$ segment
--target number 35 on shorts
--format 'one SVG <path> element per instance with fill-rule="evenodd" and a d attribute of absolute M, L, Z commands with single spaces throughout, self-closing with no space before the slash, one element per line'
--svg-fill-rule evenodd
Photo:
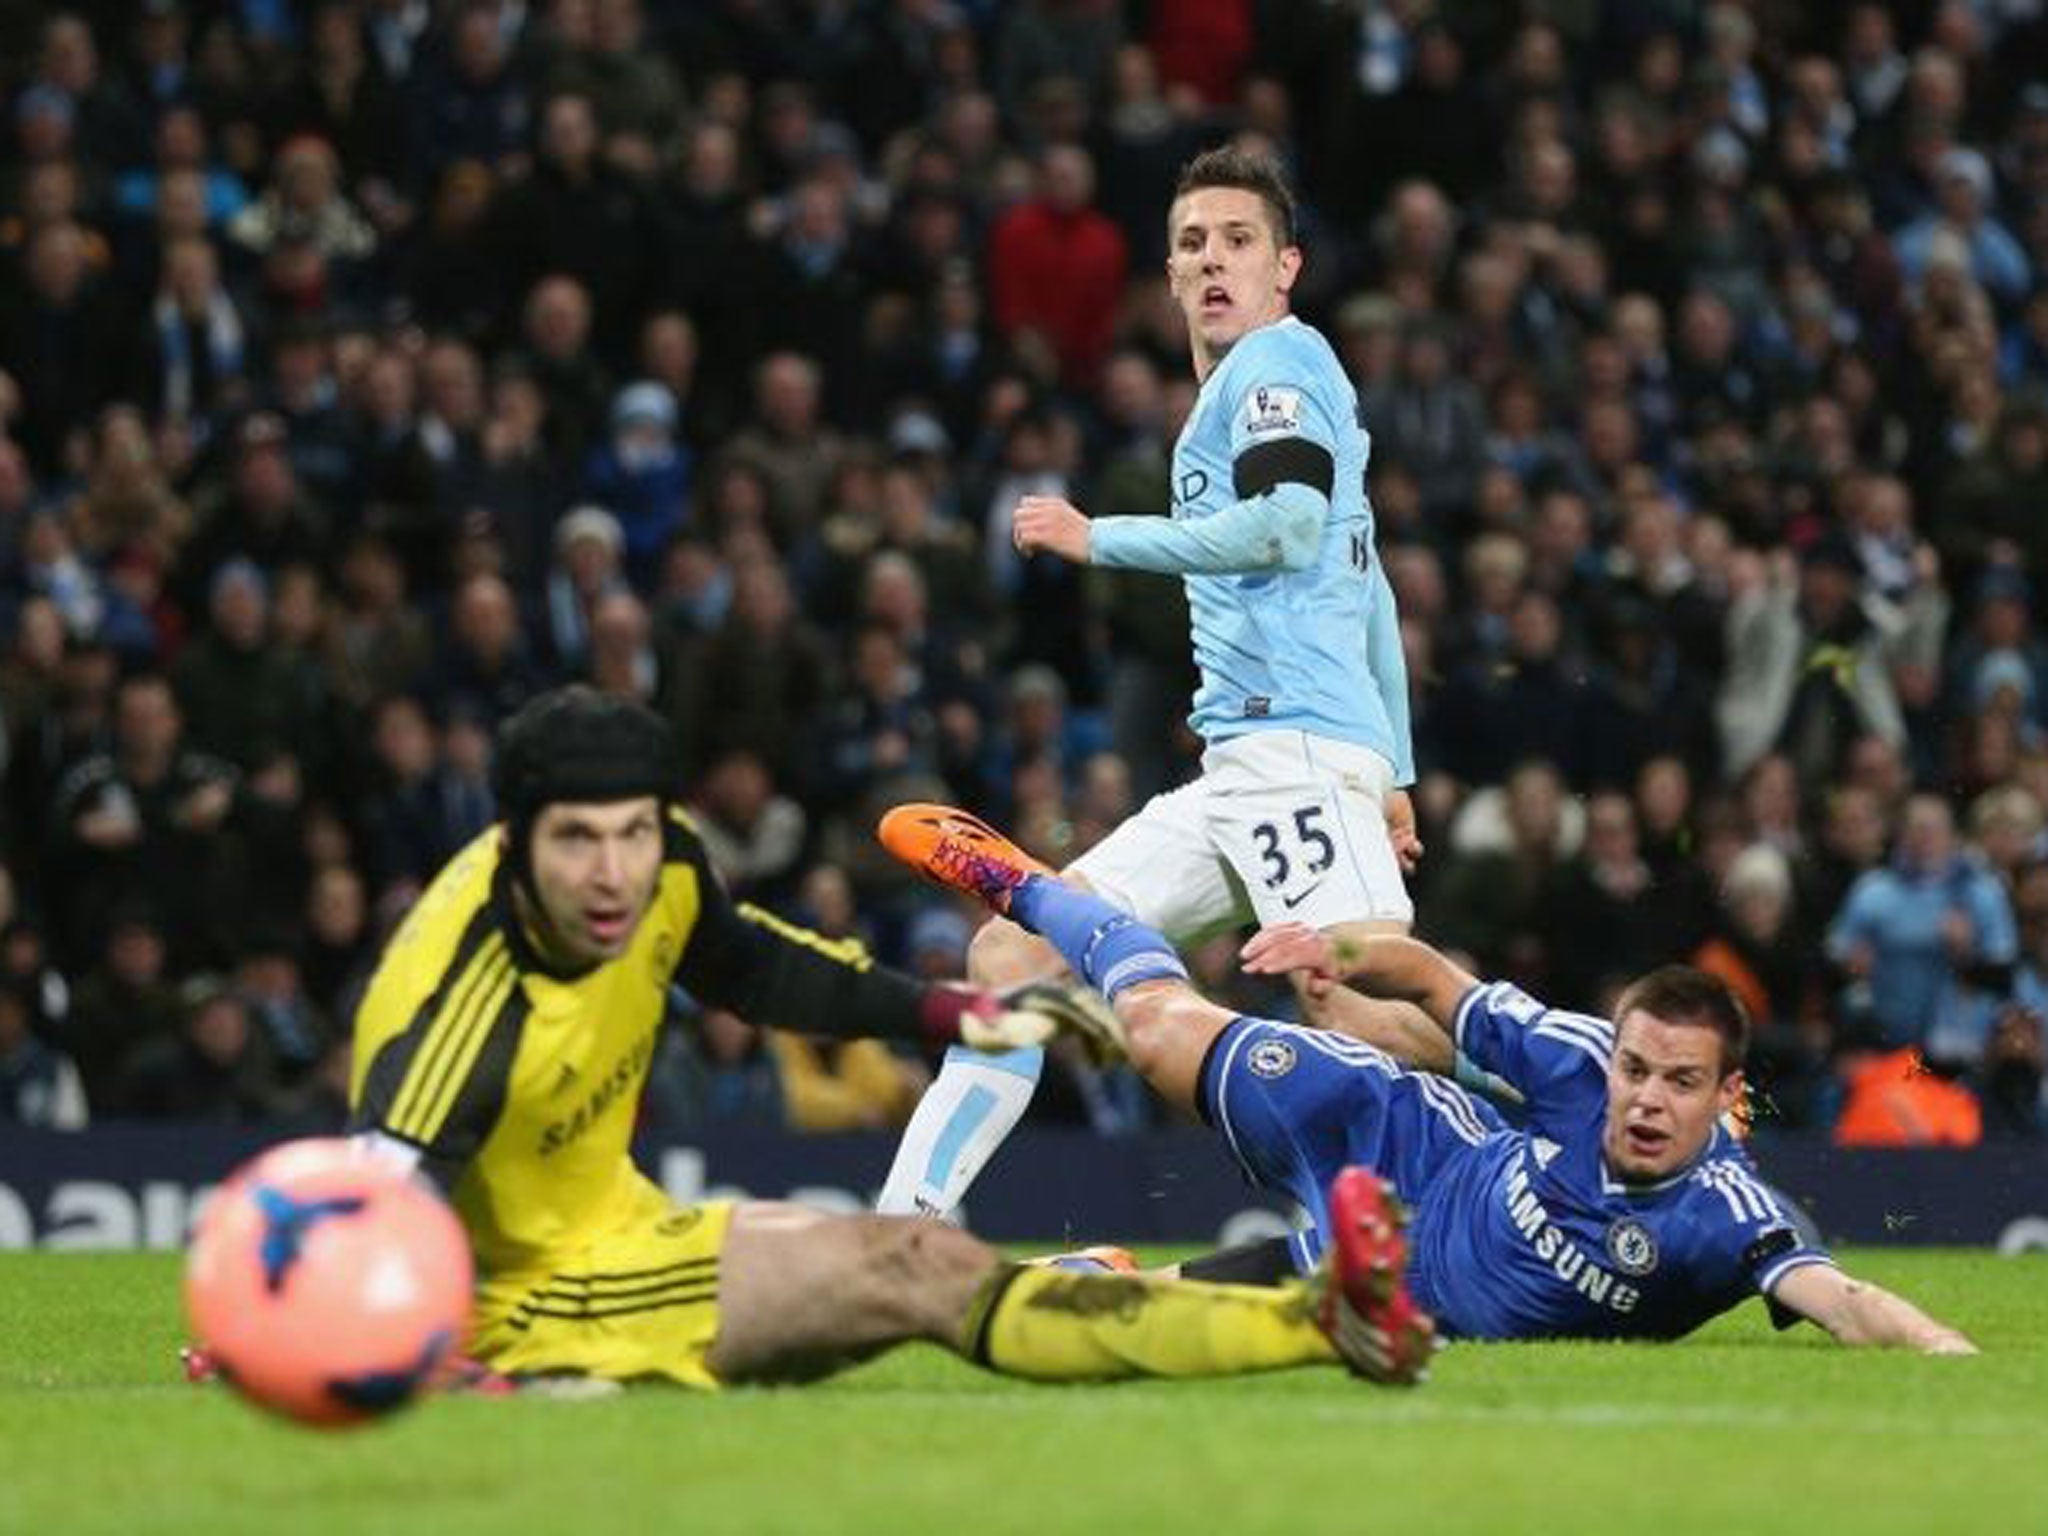
<path fill-rule="evenodd" d="M 1221 842 L 1231 850 L 1229 861 L 1260 923 L 1297 920 L 1319 927 L 1351 921 L 1411 921 L 1413 911 L 1377 800 L 1366 796 L 1351 797 L 1333 793 L 1275 800 L 1244 815 Z"/>
<path fill-rule="evenodd" d="M 1278 817 L 1255 822 L 1250 828 L 1257 867 L 1244 873 L 1248 879 L 1256 878 L 1264 891 L 1278 897 L 1283 907 L 1293 909 L 1321 883 L 1336 860 L 1337 850 L 1328 806 L 1318 801 L 1298 806 Z"/>

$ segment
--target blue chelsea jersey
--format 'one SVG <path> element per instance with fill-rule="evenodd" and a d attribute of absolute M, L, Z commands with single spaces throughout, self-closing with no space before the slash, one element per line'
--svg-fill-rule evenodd
<path fill-rule="evenodd" d="M 1806 1244 L 1757 1173 L 1745 1148 L 1719 1127 L 1694 1163 L 1653 1185 L 1624 1184 L 1609 1173 L 1602 1153 L 1607 1067 L 1613 1049 L 1614 1025 L 1590 1016 L 1550 1009 L 1510 984 L 1476 986 L 1459 1005 L 1457 1044 L 1475 1063 L 1515 1084 L 1528 1099 L 1526 1128 L 1496 1131 L 1432 1183 L 1414 1217 L 1410 1274 L 1418 1299 L 1450 1334 L 1495 1338 L 1550 1336 L 1676 1338 L 1753 1294 L 1769 1296 L 1784 1276 L 1805 1265 L 1832 1262 L 1827 1254 Z"/>
<path fill-rule="evenodd" d="M 1353 387 L 1325 338 L 1292 316 L 1248 333 L 1231 348 L 1204 382 L 1173 452 L 1173 517 L 1206 518 L 1241 499 L 1239 464 L 1247 453 L 1296 438 L 1325 451 L 1333 462 L 1328 518 L 1315 562 L 1303 570 L 1186 577 L 1194 655 L 1201 675 L 1189 723 L 1210 744 L 1255 730 L 1286 728 L 1374 748 L 1396 766 L 1398 784 L 1412 779 L 1406 680 L 1392 593 L 1375 554 L 1373 518 L 1365 487 L 1370 444 Z"/>

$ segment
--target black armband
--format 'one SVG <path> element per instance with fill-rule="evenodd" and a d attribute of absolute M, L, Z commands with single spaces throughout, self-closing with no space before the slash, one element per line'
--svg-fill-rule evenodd
<path fill-rule="evenodd" d="M 1745 1268 L 1754 1271 L 1762 1268 L 1770 1261 L 1798 1246 L 1798 1236 L 1789 1228 L 1779 1227 L 1757 1238 L 1744 1249 L 1743 1258 Z"/>
<path fill-rule="evenodd" d="M 1286 437 L 1249 447 L 1233 463 L 1233 488 L 1237 499 L 1245 500 L 1265 493 L 1284 483 L 1301 483 L 1329 497 L 1334 485 L 1334 461 L 1330 452 L 1314 442 L 1298 437 Z"/>
<path fill-rule="evenodd" d="M 2002 998 L 2011 995 L 2016 969 L 2015 962 L 1977 959 L 1956 967 L 1956 978 L 1965 985 Z"/>
<path fill-rule="evenodd" d="M 1777 1228 L 1759 1237 L 1746 1247 L 1742 1256 L 1745 1269 L 1753 1275 L 1775 1259 L 1797 1247 L 1799 1242 L 1797 1234 L 1789 1228 Z M 1764 1298 L 1773 1328 L 1781 1332 L 1801 1321 L 1801 1315 L 1767 1294 Z"/>

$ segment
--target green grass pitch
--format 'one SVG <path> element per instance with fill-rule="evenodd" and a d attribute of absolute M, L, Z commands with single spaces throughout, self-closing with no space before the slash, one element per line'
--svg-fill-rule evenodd
<path fill-rule="evenodd" d="M 1903 1533 L 2048 1533 L 2048 1261 L 1968 1253 L 1845 1254 L 1849 1266 L 1914 1297 L 1972 1333 L 1986 1353 L 1971 1361 L 1840 1350 L 1808 1327 L 1775 1336 L 1754 1304 L 1680 1345 L 1461 1345 L 1446 1352 L 1418 1391 L 1375 1391 L 1327 1369 L 1224 1382 L 1037 1388 L 986 1377 L 931 1349 L 914 1347 L 823 1387 L 704 1396 L 648 1387 L 608 1401 L 440 1400 L 369 1431 L 325 1436 L 269 1422 L 218 1389 L 191 1389 L 177 1375 L 177 1261 L 169 1256 L 0 1255 L 0 1533 L 389 1533 L 888 1532 L 1158 1532 L 1561 1533 Z"/>

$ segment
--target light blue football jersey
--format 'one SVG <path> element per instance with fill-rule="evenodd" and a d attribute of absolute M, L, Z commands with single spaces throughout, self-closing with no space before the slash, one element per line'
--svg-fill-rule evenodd
<path fill-rule="evenodd" d="M 1372 748 L 1395 765 L 1397 785 L 1413 781 L 1407 684 L 1394 599 L 1376 554 L 1374 521 L 1365 486 L 1370 444 L 1352 384 L 1324 336 L 1292 316 L 1248 333 L 1233 346 L 1204 382 L 1174 449 L 1172 515 L 1177 520 L 1205 518 L 1244 498 L 1244 456 L 1298 439 L 1322 449 L 1335 465 L 1328 520 L 1314 564 L 1300 571 L 1185 576 L 1194 656 L 1201 675 L 1189 723 L 1211 745 L 1261 729 L 1293 729 Z"/>

